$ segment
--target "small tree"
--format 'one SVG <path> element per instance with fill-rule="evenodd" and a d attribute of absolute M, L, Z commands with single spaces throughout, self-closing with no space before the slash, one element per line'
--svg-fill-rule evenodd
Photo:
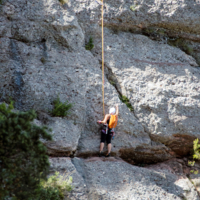
<path fill-rule="evenodd" d="M 54 102 L 54 108 L 51 112 L 52 115 L 56 117 L 56 116 L 59 117 L 64 117 L 68 114 L 68 110 L 72 108 L 73 105 L 72 104 L 67 102 L 67 101 L 63 103 L 61 102 L 59 97 L 58 96 L 56 100 L 54 100 L 53 104 Z"/>
<path fill-rule="evenodd" d="M 33 110 L 26 112 L 12 112 L 13 106 L 12 102 L 8 107 L 5 103 L 0 105 L 0 175 L 1 184 L 0 187 L 0 199 L 18 199 L 22 200 L 25 199 L 29 199 L 30 195 L 32 196 L 39 183 L 41 178 L 45 179 L 48 172 L 49 165 L 48 158 L 46 154 L 46 148 L 39 139 L 41 138 L 49 140 L 51 139 L 51 135 L 47 133 L 47 127 L 39 127 L 32 123 L 36 116 L 35 112 Z"/>

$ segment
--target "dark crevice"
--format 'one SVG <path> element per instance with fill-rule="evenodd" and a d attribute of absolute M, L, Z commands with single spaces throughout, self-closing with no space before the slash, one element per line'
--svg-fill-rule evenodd
<path fill-rule="evenodd" d="M 20 54 L 16 41 L 11 39 L 10 42 L 10 57 L 13 61 L 14 62 L 13 66 L 14 70 L 14 75 L 12 81 L 13 88 L 14 90 L 14 94 L 13 98 L 15 102 L 15 108 L 19 109 L 20 111 L 22 108 L 22 100 L 24 96 L 24 82 L 22 76 L 22 72 L 24 67 L 23 66 L 23 62 L 21 58 Z"/>
<path fill-rule="evenodd" d="M 148 159 L 148 155 L 151 156 L 152 155 L 149 150 L 145 152 L 143 147 L 138 147 L 135 149 L 121 149 L 120 152 L 122 155 L 118 156 L 114 153 L 111 152 L 111 156 L 108 158 L 104 156 L 100 157 L 100 159 L 107 160 L 105 159 L 113 158 L 117 160 L 122 160 L 132 165 L 137 166 L 144 167 L 149 165 L 161 163 L 169 160 L 174 158 L 175 160 L 175 157 L 170 157 L 165 154 L 159 154 L 159 150 L 161 153 L 162 149 L 158 150 L 151 151 L 156 154 L 157 152 L 157 158 L 154 158 L 150 160 L 150 157 Z M 59 156 L 60 155 L 54 155 L 56 154 L 50 156 L 51 158 L 54 157 L 67 157 L 72 158 L 72 161 L 75 158 L 88 159 L 98 157 L 98 152 L 91 153 L 91 152 L 89 153 L 84 153 L 77 155 L 73 157 L 69 156 L 63 154 Z M 191 156 L 181 156 L 183 157 L 178 157 L 178 159 L 182 159 L 187 158 L 191 160 Z M 126 156 L 125 156 L 122 154 L 126 154 Z M 139 155 L 137 158 L 136 155 Z"/>
<path fill-rule="evenodd" d="M 71 157 L 72 153 L 71 151 L 65 151 L 67 152 L 59 151 L 54 152 L 48 151 L 47 154 L 48 156 L 53 157 Z M 48 149 L 50 148 L 48 147 L 47 147 Z"/>
<path fill-rule="evenodd" d="M 122 96 L 122 93 L 120 89 L 120 85 L 116 77 L 112 71 L 112 69 L 110 68 L 105 64 L 104 63 L 105 67 L 105 75 L 109 83 L 114 86 L 114 87 L 119 95 Z"/>
<path fill-rule="evenodd" d="M 90 195 L 89 193 L 90 189 L 89 189 L 91 186 L 91 184 L 86 177 L 88 177 L 88 174 L 86 170 L 85 171 L 84 163 L 79 159 L 74 158 L 70 160 L 72 161 L 72 163 L 74 166 L 76 170 L 80 175 L 83 179 L 85 183 L 87 189 L 86 189 L 88 197 L 89 200 L 89 195 Z"/>
<path fill-rule="evenodd" d="M 163 144 L 169 148 L 174 152 L 175 152 L 177 156 L 181 157 L 185 156 L 189 156 L 193 154 L 193 142 L 196 138 L 196 137 L 188 135 L 178 134 L 174 134 L 172 140 L 168 139 L 167 142 L 163 142 Z"/>
<path fill-rule="evenodd" d="M 111 157 L 113 157 L 116 159 L 121 159 L 130 164 L 134 165 L 153 164 L 165 161 L 175 157 L 170 154 L 170 149 L 161 144 L 162 145 L 149 146 L 145 146 L 147 147 L 142 146 L 134 148 L 123 148 L 119 150 L 119 153 L 113 152 L 111 150 Z M 48 153 L 49 156 L 54 157 L 69 157 L 73 158 L 76 157 L 85 159 L 95 157 L 99 157 L 99 153 L 98 151 L 80 152 L 75 152 L 77 151 L 71 152 L 61 152 L 57 151 L 52 153 Z M 105 151 L 102 157 L 104 158 L 106 154 L 106 152 Z"/>
<path fill-rule="evenodd" d="M 99 151 L 95 151 L 97 152 L 87 152 L 77 153 L 76 156 L 77 157 L 85 159 L 93 157 L 99 157 Z M 111 151 L 110 155 L 113 157 L 117 157 L 115 158 L 119 157 L 116 153 Z M 104 152 L 103 157 L 105 157 L 106 153 L 105 154 Z"/>
<path fill-rule="evenodd" d="M 120 149 L 119 154 L 120 152 L 120 158 L 129 163 L 134 165 L 147 164 L 153 164 L 165 161 L 170 159 L 174 157 L 174 156 L 170 154 L 170 149 L 166 147 L 163 145 L 156 145 L 154 146 L 139 146 L 133 149 L 134 148 L 128 148 Z"/>
<path fill-rule="evenodd" d="M 105 74 L 108 81 L 111 85 L 113 85 L 117 92 L 119 96 L 120 99 L 120 101 L 123 95 L 120 89 L 120 85 L 116 77 L 112 71 L 112 69 L 105 65 Z M 146 132 L 150 137 L 150 133 L 149 133 L 145 130 L 145 126 L 141 123 L 140 122 L 138 117 L 137 116 L 134 111 L 134 109 L 131 104 L 130 101 L 128 101 L 128 104 L 132 106 L 129 106 L 131 107 L 127 106 L 129 109 L 130 113 L 131 112 L 137 120 L 139 124 L 140 123 L 143 126 L 144 130 L 144 132 Z M 130 107 L 131 109 L 132 108 L 131 110 Z"/>
<path fill-rule="evenodd" d="M 9 37 L 9 39 L 18 41 L 26 44 L 30 43 L 30 41 L 26 40 L 28 39 L 23 38 Z"/>
<path fill-rule="evenodd" d="M 47 149 L 47 155 L 51 157 L 69 157 L 74 158 L 76 153 L 76 150 L 72 151 L 71 150 L 69 151 L 63 151 L 65 150 L 61 151 L 63 150 L 58 151 L 60 150 L 51 149 L 51 148 L 47 146 L 48 151 Z"/>
<path fill-rule="evenodd" d="M 47 48 L 46 43 L 46 39 L 43 38 L 41 41 L 41 45 L 43 50 L 43 57 L 41 57 L 40 61 L 44 64 L 47 62 L 48 58 Z"/>
<path fill-rule="evenodd" d="M 137 118 L 134 113 L 134 109 L 130 102 L 130 101 L 127 97 L 123 95 L 120 89 L 120 85 L 116 77 L 112 71 L 113 70 L 104 64 L 105 66 L 105 75 L 108 81 L 116 90 L 118 94 L 120 100 L 128 107 L 130 112 L 133 113 L 136 118 Z"/>

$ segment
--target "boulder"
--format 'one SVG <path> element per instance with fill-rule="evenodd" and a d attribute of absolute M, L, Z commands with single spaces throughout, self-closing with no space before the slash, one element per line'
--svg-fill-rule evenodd
<path fill-rule="evenodd" d="M 74 122 L 58 117 L 51 117 L 47 123 L 48 128 L 52 129 L 52 132 L 51 132 L 53 140 L 51 141 L 44 141 L 44 143 L 48 149 L 48 153 L 49 155 L 60 156 L 69 156 L 74 154 L 74 153 L 77 149 L 78 143 L 81 133 L 81 131 L 80 126 L 76 126 L 74 123 Z"/>

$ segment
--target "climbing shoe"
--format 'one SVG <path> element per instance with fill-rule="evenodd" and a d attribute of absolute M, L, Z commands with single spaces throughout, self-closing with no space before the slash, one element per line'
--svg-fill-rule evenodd
<path fill-rule="evenodd" d="M 99 157 L 102 157 L 103 155 L 103 153 L 101 152 L 99 152 Z"/>
<path fill-rule="evenodd" d="M 105 156 L 106 157 L 110 157 L 110 153 Z"/>

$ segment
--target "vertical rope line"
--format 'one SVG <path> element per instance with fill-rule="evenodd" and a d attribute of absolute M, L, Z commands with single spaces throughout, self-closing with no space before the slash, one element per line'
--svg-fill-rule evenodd
<path fill-rule="evenodd" d="M 102 93 L 103 107 L 103 114 L 105 117 L 105 113 L 104 98 L 104 30 L 103 26 L 104 28 L 103 15 L 104 15 L 103 10 L 104 5 L 103 2 L 104 4 L 103 0 L 102 1 L 102 7 L 101 11 L 102 23 Z"/>

